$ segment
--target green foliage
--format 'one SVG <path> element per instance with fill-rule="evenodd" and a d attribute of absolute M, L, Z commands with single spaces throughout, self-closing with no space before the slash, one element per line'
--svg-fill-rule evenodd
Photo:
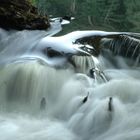
<path fill-rule="evenodd" d="M 75 29 L 98 29 L 122 31 L 140 31 L 140 1 L 138 0 L 32 0 L 35 5 L 39 8 L 39 13 L 44 14 L 53 15 L 54 17 L 68 15 L 72 15 L 76 17 L 76 19 L 72 25 L 70 25 L 72 30 Z"/>

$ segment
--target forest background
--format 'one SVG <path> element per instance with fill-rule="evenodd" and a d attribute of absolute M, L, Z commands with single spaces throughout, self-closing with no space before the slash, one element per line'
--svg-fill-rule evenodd
<path fill-rule="evenodd" d="M 37 6 L 38 10 L 39 13 L 43 15 L 51 15 L 54 17 L 61 17 L 66 15 L 73 16 L 75 17 L 75 21 L 74 21 L 70 24 L 68 28 L 66 28 L 67 32 L 70 30 L 70 31 L 77 30 L 86 30 L 91 29 L 96 30 L 117 31 L 125 31 L 136 32 L 140 32 L 140 0 L 31 0 L 33 4 Z"/>

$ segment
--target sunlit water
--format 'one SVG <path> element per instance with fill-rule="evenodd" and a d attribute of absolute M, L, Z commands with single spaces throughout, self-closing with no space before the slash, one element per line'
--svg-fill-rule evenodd
<path fill-rule="evenodd" d="M 41 38 L 50 34 L 45 32 L 37 31 L 8 32 L 1 30 L 0 35 L 1 41 L 0 64 L 0 140 L 140 140 L 140 118 L 139 120 L 140 113 L 140 69 L 139 65 L 135 66 L 131 61 L 118 56 L 114 56 L 109 52 L 108 58 L 101 55 L 98 58 L 98 64 L 90 57 L 80 57 L 76 56 L 72 59 L 76 62 L 78 68 L 75 70 L 70 64 L 59 68 L 48 64 L 44 57 L 31 53 L 38 42 Z M 98 67 L 102 72 L 102 76 L 97 74 L 95 79 L 89 77 L 89 70 L 94 67 Z M 109 108 L 110 97 L 112 97 L 111 110 Z"/>

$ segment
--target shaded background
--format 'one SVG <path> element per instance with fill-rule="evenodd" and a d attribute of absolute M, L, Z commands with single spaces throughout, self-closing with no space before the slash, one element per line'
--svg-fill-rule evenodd
<path fill-rule="evenodd" d="M 57 17 L 66 15 L 70 15 L 75 16 L 76 20 L 72 22 L 72 24 L 67 27 L 64 27 L 67 32 L 79 29 L 83 29 L 85 30 L 90 29 L 94 29 L 112 31 L 127 31 L 140 32 L 140 0 L 31 0 L 35 6 L 36 5 L 39 9 L 38 13 L 45 15 L 45 14 L 49 15 L 53 15 L 53 17 Z"/>

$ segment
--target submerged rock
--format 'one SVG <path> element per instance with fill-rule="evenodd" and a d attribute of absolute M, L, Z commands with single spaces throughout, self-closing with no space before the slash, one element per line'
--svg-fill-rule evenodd
<path fill-rule="evenodd" d="M 28 0 L 1 0 L 0 3 L 0 27 L 4 28 L 5 29 L 17 29 L 15 30 L 30 29 L 32 30 L 37 29 L 47 29 L 50 25 L 47 16 L 42 16 L 38 14 L 37 9 L 37 8 L 32 5 Z"/>
<path fill-rule="evenodd" d="M 40 104 L 40 108 L 41 110 L 45 110 L 46 106 L 46 100 L 44 96 L 41 100 Z"/>
<path fill-rule="evenodd" d="M 89 95 L 89 91 L 87 95 L 87 97 L 86 95 L 82 101 L 82 103 L 86 103 L 88 99 Z"/>
<path fill-rule="evenodd" d="M 108 107 L 108 111 L 110 111 L 111 113 L 112 109 L 112 104 L 113 98 L 111 97 L 109 98 Z"/>

